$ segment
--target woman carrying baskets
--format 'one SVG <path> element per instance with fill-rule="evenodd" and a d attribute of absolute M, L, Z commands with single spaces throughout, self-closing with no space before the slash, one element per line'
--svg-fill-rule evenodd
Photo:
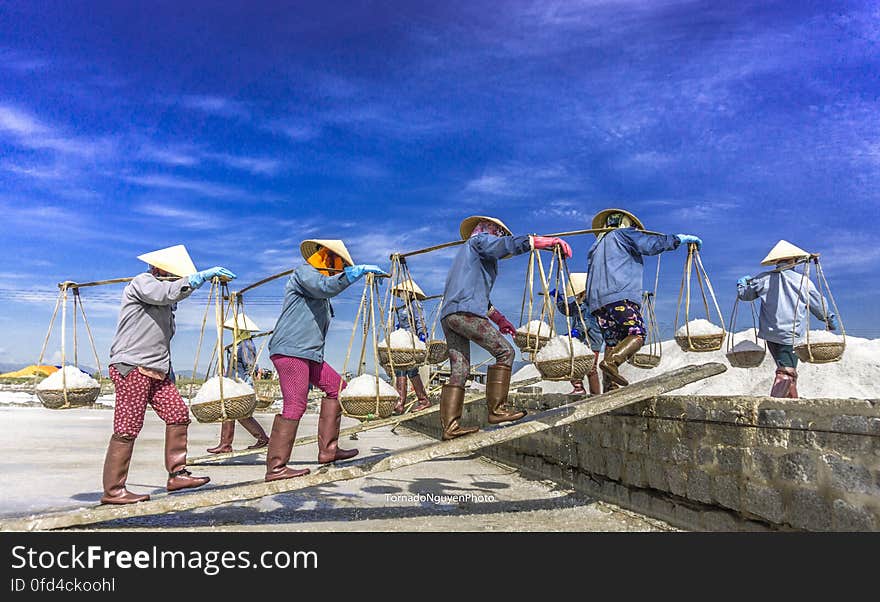
<path fill-rule="evenodd" d="M 287 467 L 300 421 L 306 409 L 309 385 L 317 386 L 325 395 L 321 402 L 318 426 L 318 461 L 323 464 L 355 457 L 359 450 L 344 450 L 337 448 L 342 410 L 337 394 L 345 385 L 340 376 L 324 359 L 325 340 L 333 313 L 330 300 L 367 273 L 384 274 L 376 265 L 355 265 L 342 240 L 305 240 L 299 247 L 306 262 L 295 269 L 287 281 L 283 307 L 268 345 L 271 360 L 278 374 L 283 398 L 283 412 L 275 416 L 268 446 L 266 482 L 301 476 L 309 473 L 308 469 L 294 469 Z"/>
<path fill-rule="evenodd" d="M 577 315 L 584 317 L 579 326 L 572 329 L 569 335 L 585 343 L 588 341 L 590 348 L 594 355 L 593 367 L 588 374 L 589 391 L 592 396 L 601 393 L 597 367 L 599 362 L 599 355 L 602 351 L 604 346 L 603 335 L 595 316 L 590 313 L 586 302 L 586 289 L 587 273 L 583 272 L 570 273 L 570 280 L 564 291 L 549 290 L 549 294 L 555 299 L 558 309 L 565 314 L 572 316 Z M 582 380 L 574 380 L 570 382 L 573 386 L 572 395 L 581 395 L 587 393 L 584 389 Z M 568 297 L 573 297 L 573 301 L 568 301 Z"/>
<path fill-rule="evenodd" d="M 252 332 L 259 331 L 259 327 L 247 315 L 241 314 L 238 318 L 238 341 L 228 349 L 227 364 L 228 377 L 233 377 L 232 346 L 237 347 L 234 375 L 237 379 L 253 386 L 252 374 L 257 358 L 256 346 L 252 338 Z M 236 420 L 229 420 L 222 423 L 219 444 L 206 450 L 210 453 L 216 454 L 232 452 Z M 237 420 L 256 440 L 254 444 L 246 449 L 259 449 L 267 446 L 269 439 L 264 429 L 253 416 Z M 225 328 L 235 330 L 234 318 L 230 318 L 224 325 Z"/>
<path fill-rule="evenodd" d="M 571 248 L 560 238 L 532 236 L 513 236 L 509 228 L 496 218 L 481 216 L 470 216 L 460 223 L 460 234 L 465 243 L 457 253 L 446 280 L 444 294 L 444 304 L 440 319 L 447 343 L 450 366 L 449 382 L 442 387 L 440 401 L 440 415 L 444 441 L 474 432 L 478 428 L 461 428 L 459 423 L 463 407 L 465 388 L 470 369 L 470 341 L 474 342 L 494 356 L 496 363 L 487 369 L 486 386 L 486 401 L 489 424 L 519 420 L 525 416 L 525 411 L 512 412 L 506 407 L 511 375 L 511 369 L 515 355 L 513 346 L 504 339 L 503 335 L 513 335 L 517 329 L 491 303 L 489 296 L 497 276 L 499 259 L 528 252 L 532 249 L 548 249 L 561 245 L 567 257 L 571 257 Z M 500 328 L 494 329 L 489 320 Z"/>
<path fill-rule="evenodd" d="M 641 311 L 640 303 L 643 285 L 643 256 L 650 256 L 676 249 L 683 243 L 694 243 L 701 247 L 702 241 L 696 236 L 684 234 L 653 235 L 643 232 L 644 226 L 636 216 L 625 210 L 612 208 L 600 211 L 593 217 L 592 228 L 601 231 L 588 253 L 587 303 L 602 331 L 606 344 L 604 357 L 599 366 L 603 373 L 603 388 L 606 392 L 618 386 L 627 386 L 628 382 L 619 372 L 618 368 L 637 352 L 643 345 L 647 333 Z"/>
<path fill-rule="evenodd" d="M 775 380 L 769 393 L 772 397 L 797 398 L 798 358 L 794 351 L 794 343 L 804 336 L 807 301 L 808 295 L 810 312 L 817 318 L 827 323 L 828 330 L 836 330 L 840 327 L 837 317 L 824 309 L 830 306 L 812 283 L 794 268 L 810 258 L 811 254 L 784 240 L 780 240 L 760 264 L 767 266 L 776 265 L 775 269 L 761 273 L 754 277 L 745 275 L 737 281 L 738 298 L 746 302 L 761 298 L 758 336 L 767 342 L 767 346 L 776 364 Z"/>
<path fill-rule="evenodd" d="M 422 343 L 427 341 L 427 330 L 424 323 L 421 303 L 426 297 L 423 291 L 411 278 L 392 288 L 390 292 L 404 301 L 404 305 L 396 309 L 397 322 L 396 328 L 411 331 Z M 396 387 L 399 399 L 393 410 L 393 414 L 402 414 L 405 408 L 407 392 L 407 378 L 411 382 L 418 402 L 412 409 L 414 413 L 428 408 L 432 405 L 420 376 L 418 366 L 413 367 L 394 370 Z"/>
<path fill-rule="evenodd" d="M 195 477 L 186 469 L 187 437 L 189 411 L 174 383 L 169 344 L 175 332 L 174 314 L 178 302 L 186 298 L 206 281 L 214 277 L 232 280 L 236 275 L 221 266 L 198 272 L 184 246 L 179 245 L 138 256 L 150 266 L 150 271 L 137 276 L 124 288 L 116 332 L 110 351 L 110 375 L 115 387 L 114 431 L 109 443 L 103 471 L 103 504 L 127 504 L 147 500 L 150 496 L 131 493 L 125 487 L 134 443 L 143 425 L 147 404 L 151 406 L 166 424 L 165 439 L 165 461 L 168 474 L 167 491 L 198 487 L 210 481 L 209 477 Z M 180 277 L 172 281 L 162 281 L 159 277 Z"/>

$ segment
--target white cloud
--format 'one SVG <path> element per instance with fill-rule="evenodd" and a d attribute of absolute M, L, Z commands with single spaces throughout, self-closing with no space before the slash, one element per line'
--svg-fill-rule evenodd
<path fill-rule="evenodd" d="M 186 209 L 158 204 L 143 204 L 134 209 L 139 213 L 171 220 L 177 225 L 181 225 L 193 229 L 214 229 L 223 227 L 226 223 L 212 214 L 191 209 Z"/>
<path fill-rule="evenodd" d="M 282 166 L 282 162 L 276 159 L 264 157 L 253 157 L 233 155 L 225 153 L 203 153 L 204 157 L 232 168 L 247 171 L 253 174 L 270 176 L 279 172 Z"/>
<path fill-rule="evenodd" d="M 99 155 L 106 155 L 113 151 L 114 145 L 110 139 L 88 139 L 64 136 L 28 113 L 8 105 L 0 104 L 0 132 L 5 132 L 10 135 L 15 143 L 22 147 L 38 150 L 49 150 L 85 158 L 90 158 Z"/>
<path fill-rule="evenodd" d="M 226 97 L 214 95 L 186 95 L 180 99 L 181 104 L 186 107 L 212 115 L 230 118 L 249 118 L 249 112 L 247 106 L 243 103 Z"/>
<path fill-rule="evenodd" d="M 464 187 L 464 193 L 480 194 L 505 197 L 520 197 L 553 191 L 579 190 L 583 185 L 582 180 L 568 172 L 567 168 L 561 165 L 537 166 L 515 163 L 490 168 L 479 176 L 468 181 Z"/>
<path fill-rule="evenodd" d="M 174 176 L 154 174 L 137 176 L 124 176 L 122 180 L 148 188 L 180 190 L 214 198 L 224 198 L 244 195 L 243 191 L 223 185 L 205 181 L 188 179 Z"/>

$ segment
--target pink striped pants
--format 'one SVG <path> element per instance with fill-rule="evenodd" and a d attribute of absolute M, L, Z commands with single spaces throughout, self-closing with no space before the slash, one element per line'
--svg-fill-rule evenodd
<path fill-rule="evenodd" d="M 345 388 L 346 384 L 335 370 L 326 362 L 320 363 L 300 358 L 276 354 L 270 357 L 279 376 L 280 386 L 283 398 L 283 409 L 281 414 L 284 418 L 297 420 L 301 419 L 306 410 L 309 384 L 316 386 L 324 392 L 327 397 L 336 399 L 340 390 Z"/>

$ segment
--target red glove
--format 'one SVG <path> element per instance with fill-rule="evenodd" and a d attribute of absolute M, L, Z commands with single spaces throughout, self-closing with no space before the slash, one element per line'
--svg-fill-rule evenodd
<path fill-rule="evenodd" d="M 569 245 L 562 239 L 555 237 L 532 236 L 532 240 L 534 249 L 551 249 L 558 245 L 560 246 L 564 255 L 568 258 L 572 258 L 572 251 Z"/>
<path fill-rule="evenodd" d="M 514 326 L 501 312 L 494 308 L 488 313 L 488 318 L 494 322 L 498 326 L 501 333 L 507 335 L 511 335 L 515 334 L 516 330 Z"/>

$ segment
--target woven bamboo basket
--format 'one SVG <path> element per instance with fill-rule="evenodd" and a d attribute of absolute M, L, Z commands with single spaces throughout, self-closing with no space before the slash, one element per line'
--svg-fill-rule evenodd
<path fill-rule="evenodd" d="M 794 347 L 795 352 L 801 361 L 808 363 L 813 363 L 817 364 L 834 362 L 841 360 L 846 345 L 842 342 L 821 342 L 819 343 L 799 344 Z"/>
<path fill-rule="evenodd" d="M 63 389 L 36 389 L 36 394 L 43 406 L 49 409 L 66 409 L 86 407 L 92 406 L 99 396 L 101 391 L 100 387 L 95 387 L 91 388 L 77 388 L 67 389 L 67 398 L 68 402 L 65 406 L 64 393 Z"/>
<path fill-rule="evenodd" d="M 535 352 L 539 350 L 550 340 L 549 336 L 522 333 L 518 331 L 514 334 L 514 344 L 523 352 Z"/>
<path fill-rule="evenodd" d="M 226 398 L 221 402 L 221 400 L 216 400 L 190 405 L 190 410 L 199 422 L 206 423 L 222 422 L 224 420 L 222 410 L 222 404 L 225 404 L 226 416 L 225 420 L 236 420 L 246 418 L 251 416 L 257 405 L 257 398 L 255 394 L 251 394 L 242 396 Z"/>
<path fill-rule="evenodd" d="M 635 367 L 643 369 L 651 369 L 659 366 L 661 359 L 660 355 L 648 353 L 636 353 L 629 359 L 628 363 Z"/>
<path fill-rule="evenodd" d="M 397 369 L 417 367 L 424 365 L 428 355 L 427 349 L 396 349 L 392 348 L 389 354 L 389 349 L 385 347 L 378 347 L 378 360 L 381 365 L 390 367 L 392 361 L 395 368 Z"/>
<path fill-rule="evenodd" d="M 447 358 L 447 354 L 448 348 L 445 340 L 440 339 L 438 340 L 430 340 L 428 343 L 428 350 L 426 363 L 434 365 L 443 363 Z"/>
<path fill-rule="evenodd" d="M 727 351 L 727 361 L 735 368 L 757 368 L 764 360 L 764 356 L 768 354 L 766 349 L 755 349 L 746 351 Z"/>
<path fill-rule="evenodd" d="M 699 352 L 709 352 L 721 350 L 725 334 L 726 333 L 722 332 L 718 334 L 682 336 L 676 335 L 675 339 L 682 350 L 686 352 L 690 351 Z"/>
<path fill-rule="evenodd" d="M 257 403 L 255 409 L 261 410 L 266 409 L 272 405 L 276 398 L 280 396 L 280 386 L 277 381 L 271 381 L 265 382 L 255 381 L 255 392 L 257 399 Z"/>
<path fill-rule="evenodd" d="M 576 356 L 572 359 L 568 358 L 540 361 L 535 361 L 534 363 L 542 377 L 546 380 L 556 381 L 569 380 L 578 380 L 582 379 L 591 371 L 594 361 L 594 357 L 591 353 L 590 355 Z"/>
<path fill-rule="evenodd" d="M 375 396 L 343 396 L 339 396 L 340 403 L 347 416 L 359 419 L 363 421 L 391 417 L 394 406 L 398 400 L 398 396 L 380 396 L 377 404 L 377 400 Z"/>

